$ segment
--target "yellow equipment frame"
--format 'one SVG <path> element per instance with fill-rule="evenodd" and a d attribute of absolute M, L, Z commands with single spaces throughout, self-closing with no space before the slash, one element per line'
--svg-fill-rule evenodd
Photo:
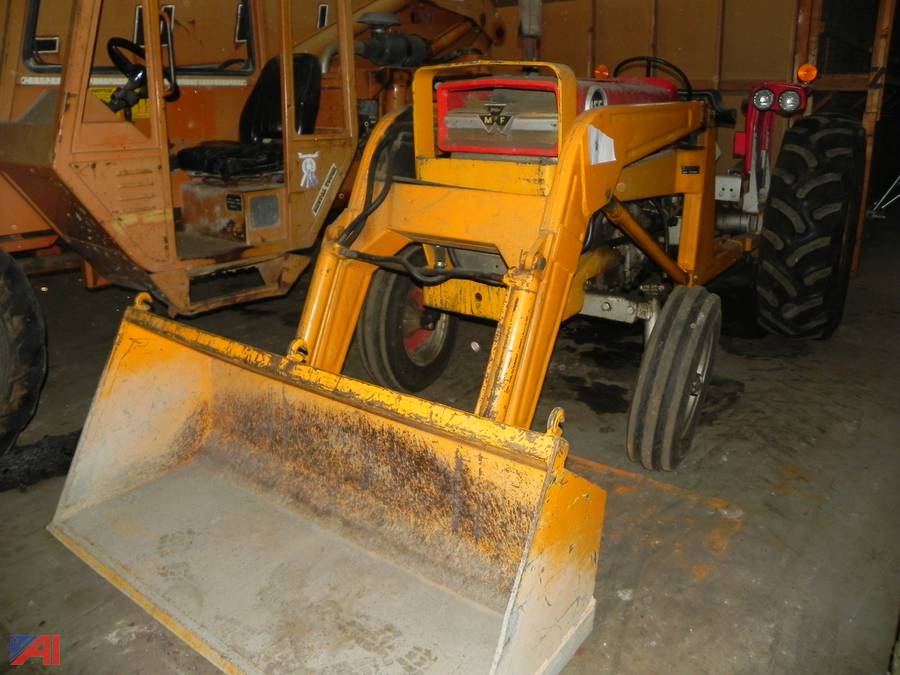
<path fill-rule="evenodd" d="M 417 177 L 421 183 L 394 184 L 383 204 L 370 217 L 352 249 L 379 256 L 395 255 L 412 242 L 498 252 L 509 268 L 499 291 L 478 282 L 455 280 L 426 291 L 426 303 L 442 309 L 499 321 L 475 414 L 522 428 L 530 427 L 560 323 L 582 309 L 584 281 L 607 270 L 614 257 L 604 249 L 581 253 L 589 219 L 600 209 L 678 284 L 702 285 L 738 260 L 753 244 L 749 238 L 724 238 L 716 236 L 714 198 L 716 130 L 706 104 L 697 101 L 605 107 L 576 114 L 576 78 L 569 67 L 551 63 L 485 61 L 419 69 L 413 83 L 413 112 Z M 555 165 L 440 157 L 434 145 L 434 79 L 466 70 L 495 71 L 526 66 L 551 72 L 558 80 L 559 159 Z M 377 125 L 364 156 L 352 201 L 345 213 L 328 229 L 292 350 L 314 367 L 333 372 L 341 371 L 375 266 L 343 256 L 337 238 L 365 206 L 366 183 L 376 147 L 398 115 L 393 115 Z M 620 202 L 676 194 L 684 195 L 683 221 L 677 260 L 671 259 L 622 206 Z M 614 140 L 615 160 L 592 164 L 590 141 L 592 127 Z"/>

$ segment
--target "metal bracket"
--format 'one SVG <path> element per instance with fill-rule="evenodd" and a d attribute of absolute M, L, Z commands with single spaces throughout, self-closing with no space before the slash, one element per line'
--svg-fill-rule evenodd
<path fill-rule="evenodd" d="M 631 324 L 635 323 L 639 320 L 645 321 L 645 337 L 648 337 L 654 326 L 660 309 L 660 304 L 658 298 L 653 298 L 647 301 L 637 301 L 623 296 L 595 293 L 585 293 L 582 308 L 580 314 Z"/>

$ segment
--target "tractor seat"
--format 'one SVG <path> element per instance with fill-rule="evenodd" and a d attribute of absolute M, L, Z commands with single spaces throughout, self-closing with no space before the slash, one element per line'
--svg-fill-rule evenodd
<path fill-rule="evenodd" d="M 176 167 L 192 173 L 221 178 L 226 181 L 237 177 L 276 173 L 283 170 L 283 138 L 281 100 L 281 70 L 279 57 L 274 57 L 267 62 L 242 110 L 239 126 L 239 141 L 210 141 L 178 151 Z M 321 74 L 319 60 L 311 54 L 293 54 L 295 111 L 295 124 L 300 134 L 314 133 L 321 92 Z"/>

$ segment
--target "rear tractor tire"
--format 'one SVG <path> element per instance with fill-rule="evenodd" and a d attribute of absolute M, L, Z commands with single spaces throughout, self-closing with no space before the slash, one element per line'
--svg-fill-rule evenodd
<path fill-rule="evenodd" d="M 396 390 L 413 393 L 421 391 L 439 379 L 448 366 L 455 343 L 458 319 L 453 315 L 425 307 L 423 303 L 423 289 L 407 275 L 385 270 L 375 272 L 357 327 L 357 338 L 364 366 L 376 384 Z M 405 254 L 414 265 L 425 265 L 425 256 L 421 248 L 408 249 Z"/>
<path fill-rule="evenodd" d="M 36 409 L 47 368 L 46 331 L 42 313 L 27 276 L 13 258 L 0 250 L 0 455 L 12 448 L 21 432 L 31 419 Z"/>
<path fill-rule="evenodd" d="M 838 115 L 818 114 L 799 119 L 786 133 L 775 168 L 763 220 L 762 239 L 759 250 L 756 286 L 758 323 L 769 332 L 785 336 L 829 338 L 841 322 L 846 297 L 859 214 L 865 153 L 865 132 L 857 121 Z"/>
<path fill-rule="evenodd" d="M 627 421 L 626 448 L 629 458 L 650 470 L 674 470 L 691 447 L 699 414 L 710 380 L 721 330 L 722 315 L 720 298 L 703 288 L 677 286 L 664 304 L 645 346 Z"/>

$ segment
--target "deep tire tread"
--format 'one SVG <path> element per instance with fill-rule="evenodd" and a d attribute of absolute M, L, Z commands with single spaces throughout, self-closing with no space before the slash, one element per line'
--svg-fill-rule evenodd
<path fill-rule="evenodd" d="M 860 201 L 862 166 L 865 154 L 865 132 L 856 120 L 833 114 L 815 114 L 800 119 L 786 132 L 782 149 L 772 174 L 772 182 L 760 241 L 757 286 L 757 322 L 768 331 L 782 335 L 800 337 L 829 337 L 842 319 Z"/>
<path fill-rule="evenodd" d="M 13 258 L 0 250 L 0 329 L 3 333 L 0 337 L 0 392 L 0 455 L 10 449 L 35 412 L 46 373 L 47 364 L 46 329 L 42 313 L 28 278 Z"/>

